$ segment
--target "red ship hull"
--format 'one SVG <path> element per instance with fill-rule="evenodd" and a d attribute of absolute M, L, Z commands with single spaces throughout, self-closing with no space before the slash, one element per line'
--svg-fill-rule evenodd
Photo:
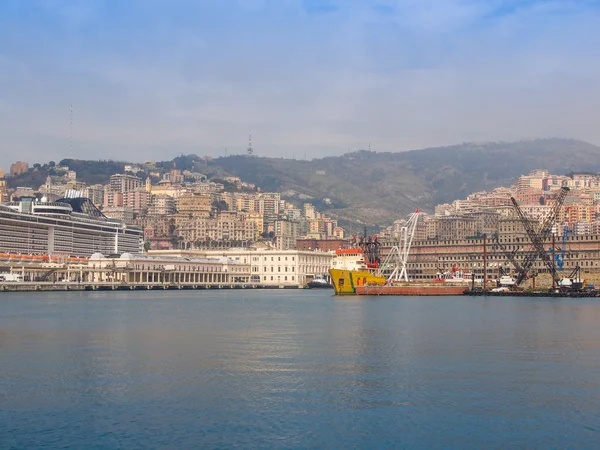
<path fill-rule="evenodd" d="M 356 286 L 355 291 L 356 295 L 394 295 L 417 296 L 428 296 L 463 295 L 465 290 L 469 289 L 469 287 L 465 285 L 457 286 L 445 285 L 441 283 L 438 285 L 417 285 L 393 286 L 389 285 L 381 286 Z"/>

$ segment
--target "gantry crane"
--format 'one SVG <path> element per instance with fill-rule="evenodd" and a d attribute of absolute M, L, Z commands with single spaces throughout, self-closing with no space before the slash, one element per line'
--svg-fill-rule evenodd
<path fill-rule="evenodd" d="M 408 259 L 418 220 L 421 211 L 417 209 L 415 212 L 410 215 L 406 226 L 401 227 L 398 245 L 392 247 L 382 265 L 382 271 L 387 269 L 393 267 L 392 273 L 388 276 L 388 281 L 408 281 L 407 265 Z"/>

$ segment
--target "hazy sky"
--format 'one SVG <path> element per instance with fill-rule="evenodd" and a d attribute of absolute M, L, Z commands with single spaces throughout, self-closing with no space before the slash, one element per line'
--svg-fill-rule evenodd
<path fill-rule="evenodd" d="M 600 1 L 590 0 L 169 0 L 1 0 L 0 5 L 0 168 L 15 160 L 42 161 L 71 157 L 131 160 L 168 159 L 181 153 L 218 154 L 243 152 L 251 129 L 256 154 L 299 158 L 341 153 L 372 145 L 373 150 L 396 151 L 468 141 L 512 140 L 524 137 L 573 137 L 600 144 Z M 69 146 L 71 103 L 73 107 L 73 149 Z"/>

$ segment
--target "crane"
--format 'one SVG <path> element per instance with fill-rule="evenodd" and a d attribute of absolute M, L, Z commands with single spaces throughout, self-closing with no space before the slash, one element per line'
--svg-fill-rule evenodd
<path fill-rule="evenodd" d="M 524 270 L 521 265 L 518 261 L 516 257 L 517 252 L 523 248 L 517 245 L 512 251 L 507 249 L 503 244 L 498 241 L 496 245 L 502 250 L 502 252 L 506 258 L 512 265 L 516 273 L 520 273 Z M 510 275 L 509 271 L 505 271 L 501 263 L 499 263 L 499 270 L 502 281 L 504 279 L 501 277 L 507 277 L 514 281 Z"/>
<path fill-rule="evenodd" d="M 523 280 L 527 277 L 528 273 L 536 259 L 540 256 L 557 283 L 561 281 L 557 280 L 555 268 L 553 262 L 545 250 L 544 245 L 545 242 L 551 234 L 552 226 L 564 202 L 565 198 L 569 191 L 569 187 L 563 186 L 557 196 L 553 207 L 543 222 L 538 232 L 536 231 L 531 223 L 522 211 L 514 197 L 510 198 L 516 211 L 527 234 L 533 245 L 533 249 L 526 255 L 520 272 L 517 278 L 517 285 L 521 284 Z"/>
<path fill-rule="evenodd" d="M 408 258 L 418 220 L 421 211 L 418 209 L 410 215 L 406 226 L 401 227 L 398 245 L 393 246 L 382 265 L 382 271 L 389 267 L 394 267 L 392 272 L 388 278 L 388 281 L 408 281 L 408 277 L 407 268 Z"/>

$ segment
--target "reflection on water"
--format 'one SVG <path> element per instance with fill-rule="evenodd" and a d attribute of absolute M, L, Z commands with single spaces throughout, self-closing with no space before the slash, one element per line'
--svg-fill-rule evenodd
<path fill-rule="evenodd" d="M 428 448 L 493 447 L 589 447 L 600 441 L 600 392 L 597 376 L 600 362 L 600 303 L 591 298 L 575 300 L 459 297 L 449 298 L 336 298 L 323 291 L 254 291 L 15 294 L 0 296 L 0 443 L 2 448 L 72 447 L 103 448 L 258 447 L 262 448 L 415 446 Z"/>

